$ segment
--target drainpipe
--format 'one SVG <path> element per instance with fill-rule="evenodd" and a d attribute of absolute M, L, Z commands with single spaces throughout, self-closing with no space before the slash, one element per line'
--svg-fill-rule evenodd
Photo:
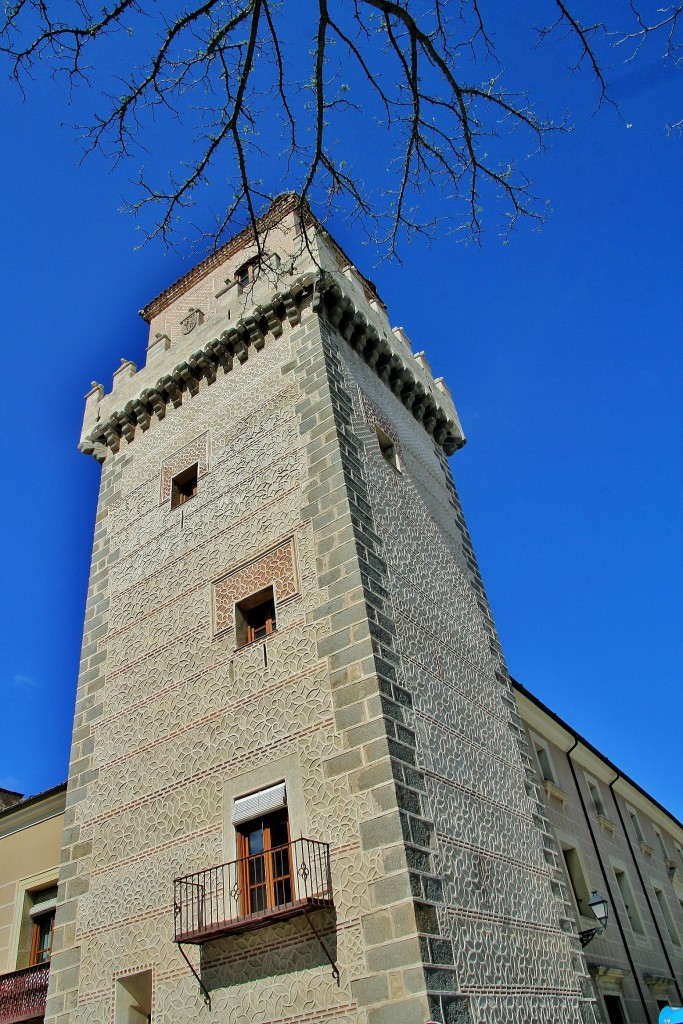
<path fill-rule="evenodd" d="M 655 929 L 678 995 L 679 1001 L 683 1006 L 683 996 L 659 926 L 653 908 L 640 868 L 629 833 L 626 827 L 616 795 L 613 788 L 616 783 L 622 776 L 618 773 L 609 785 L 622 829 L 626 838 L 629 849 L 640 883 Z"/>
<path fill-rule="evenodd" d="M 634 964 L 621 920 L 600 851 L 577 777 L 572 758 L 570 756 L 579 743 L 579 739 L 574 735 L 575 742 L 566 754 L 576 791 L 578 795 L 594 849 L 614 914 L 624 948 L 638 992 L 644 1015 L 645 1022 L 650 1020 L 648 1009 L 642 989 L 639 977 Z"/>

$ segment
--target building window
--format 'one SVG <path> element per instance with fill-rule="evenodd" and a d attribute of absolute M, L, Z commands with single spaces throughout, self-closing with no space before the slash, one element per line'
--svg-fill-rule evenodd
<path fill-rule="evenodd" d="M 629 881 L 624 870 L 614 867 L 615 876 L 629 921 L 634 932 L 638 934 L 644 934 L 644 928 L 642 922 Z"/>
<path fill-rule="evenodd" d="M 384 431 L 376 424 L 375 429 L 381 453 L 385 460 L 395 469 L 400 471 L 400 465 L 395 441 Z"/>
<path fill-rule="evenodd" d="M 547 745 L 537 737 L 532 735 L 532 741 L 534 749 L 538 762 L 542 778 L 556 785 L 556 781 L 550 758 L 550 754 Z"/>
<path fill-rule="evenodd" d="M 587 785 L 596 813 L 605 818 L 605 812 L 599 788 L 597 782 L 587 777 L 586 778 Z"/>
<path fill-rule="evenodd" d="M 655 835 L 657 839 L 660 850 L 665 861 L 669 862 L 670 858 L 669 853 L 663 838 L 662 834 L 656 829 L 654 829 Z"/>
<path fill-rule="evenodd" d="M 681 947 L 681 939 L 669 907 L 663 892 L 661 889 L 655 888 L 654 890 L 656 899 L 665 922 L 672 943 L 677 947 Z"/>
<path fill-rule="evenodd" d="M 258 258 L 254 258 L 239 266 L 234 274 L 234 279 L 241 289 L 245 289 L 254 283 L 256 277 L 258 272 Z"/>
<path fill-rule="evenodd" d="M 238 847 L 243 873 L 243 915 L 259 913 L 274 909 L 292 902 L 292 883 L 288 817 L 286 808 L 243 825 L 238 832 Z"/>
<path fill-rule="evenodd" d="M 238 648 L 264 638 L 276 630 L 276 618 L 273 586 L 271 586 L 236 604 L 236 639 Z"/>
<path fill-rule="evenodd" d="M 115 992 L 115 1024 L 149 1024 L 152 1019 L 152 970 L 148 970 L 121 978 L 116 981 Z"/>
<path fill-rule="evenodd" d="M 23 955 L 20 948 L 18 966 L 32 966 L 49 963 L 51 956 L 57 895 L 57 886 L 26 892 L 25 915 L 20 944 L 23 948 Z"/>
<path fill-rule="evenodd" d="M 579 855 L 576 848 L 563 844 L 562 849 L 566 870 L 579 915 L 590 917 L 590 911 L 588 905 L 589 897 L 589 890 Z"/>
<path fill-rule="evenodd" d="M 603 997 L 608 1020 L 610 1024 L 628 1024 L 628 1020 L 625 1013 L 620 997 L 615 995 L 604 995 Z"/>
<path fill-rule="evenodd" d="M 195 463 L 183 471 L 172 479 L 171 494 L 171 509 L 176 508 L 197 494 L 198 478 L 198 463 Z"/>
<path fill-rule="evenodd" d="M 32 941 L 29 966 L 50 962 L 53 941 L 55 910 L 53 909 L 44 913 L 32 916 Z"/>
<path fill-rule="evenodd" d="M 628 807 L 627 809 L 634 831 L 639 843 L 644 843 L 645 841 L 643 832 L 638 818 L 636 813 L 632 808 Z"/>

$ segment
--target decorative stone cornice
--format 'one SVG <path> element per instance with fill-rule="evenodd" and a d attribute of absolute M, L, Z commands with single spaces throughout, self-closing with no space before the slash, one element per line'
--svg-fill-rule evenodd
<path fill-rule="evenodd" d="M 589 974 L 594 980 L 618 986 L 622 986 L 621 985 L 630 972 L 627 970 L 613 965 L 597 963 L 588 963 L 587 966 Z"/>
<path fill-rule="evenodd" d="M 219 366 L 225 374 L 231 370 L 235 359 L 242 363 L 247 361 L 251 349 L 258 351 L 264 347 L 267 334 L 281 337 L 285 321 L 294 326 L 299 323 L 304 305 L 310 300 L 314 312 L 324 316 L 366 363 L 392 391 L 448 456 L 466 443 L 456 416 L 451 416 L 430 390 L 419 378 L 417 372 L 394 351 L 389 342 L 355 305 L 330 274 L 320 271 L 299 276 L 285 289 L 275 293 L 267 304 L 260 305 L 159 378 L 155 385 L 144 389 L 140 394 L 95 427 L 79 444 L 79 450 L 103 462 L 109 452 L 118 452 L 122 438 L 131 443 L 138 429 L 146 432 L 154 419 L 163 420 L 169 403 L 176 409 L 189 397 L 198 394 L 202 379 L 210 386 L 215 380 Z"/>
<path fill-rule="evenodd" d="M 650 989 L 654 997 L 667 997 L 669 994 L 669 989 L 674 983 L 674 979 L 667 976 L 650 973 L 643 973 L 643 979 Z"/>

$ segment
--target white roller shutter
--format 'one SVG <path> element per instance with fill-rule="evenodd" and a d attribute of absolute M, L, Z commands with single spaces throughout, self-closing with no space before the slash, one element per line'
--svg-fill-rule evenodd
<path fill-rule="evenodd" d="M 286 806 L 286 784 L 282 782 L 247 796 L 235 800 L 232 817 L 232 824 L 237 825 L 249 820 L 282 808 Z"/>
<path fill-rule="evenodd" d="M 39 916 L 56 909 L 57 900 L 55 896 L 54 898 L 35 904 L 31 907 L 29 913 L 31 918 Z"/>

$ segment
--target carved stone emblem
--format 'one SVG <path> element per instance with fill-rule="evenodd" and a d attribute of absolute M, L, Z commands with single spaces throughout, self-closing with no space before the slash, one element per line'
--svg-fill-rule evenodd
<path fill-rule="evenodd" d="M 195 328 L 203 323 L 204 319 L 203 312 L 197 308 L 191 308 L 185 318 L 181 320 L 181 324 L 184 336 L 192 332 Z"/>

